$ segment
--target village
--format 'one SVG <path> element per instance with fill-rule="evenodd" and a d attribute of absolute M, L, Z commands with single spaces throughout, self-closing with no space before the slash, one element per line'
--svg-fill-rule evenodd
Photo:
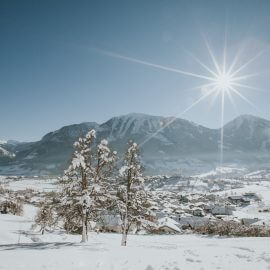
<path fill-rule="evenodd" d="M 151 202 L 151 210 L 154 214 L 145 226 L 133 226 L 131 233 L 139 234 L 175 234 L 192 233 L 198 229 L 211 223 L 228 222 L 232 222 L 246 226 L 264 226 L 268 227 L 270 223 L 270 200 L 266 198 L 270 192 L 270 181 L 266 179 L 250 178 L 244 177 L 240 179 L 212 179 L 193 177 L 175 176 L 170 177 L 166 176 L 152 176 L 146 177 L 145 181 L 147 189 Z M 2 176 L 0 179 L 0 213 L 5 214 L 9 213 L 9 208 L 8 201 L 18 201 L 22 212 L 25 205 L 30 205 L 36 209 L 45 198 L 53 196 L 55 201 L 57 196 L 58 182 L 58 178 L 42 177 L 23 177 Z M 121 221 L 118 215 L 109 211 L 104 211 L 97 223 L 92 223 L 94 231 L 121 233 Z M 45 228 L 49 232 L 53 228 Z"/>

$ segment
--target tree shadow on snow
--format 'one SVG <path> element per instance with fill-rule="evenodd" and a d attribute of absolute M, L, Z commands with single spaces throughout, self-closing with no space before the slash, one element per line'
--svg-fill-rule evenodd
<path fill-rule="evenodd" d="M 55 243 L 48 242 L 44 242 L 40 243 L 40 242 L 38 243 L 31 243 L 13 244 L 8 244 L 0 245 L 0 251 L 20 250 L 38 250 L 55 249 L 59 249 L 63 247 L 79 246 L 79 244 L 70 242 L 53 242 Z"/>

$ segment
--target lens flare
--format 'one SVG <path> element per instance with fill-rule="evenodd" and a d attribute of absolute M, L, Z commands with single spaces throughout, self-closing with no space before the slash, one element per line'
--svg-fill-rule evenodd
<path fill-rule="evenodd" d="M 182 116 L 206 98 L 212 96 L 215 100 L 219 95 L 221 99 L 221 112 L 220 116 L 221 122 L 219 149 L 220 153 L 220 166 L 222 167 L 223 163 L 224 141 L 224 131 L 225 99 L 227 96 L 232 105 L 236 107 L 233 97 L 235 95 L 250 105 L 257 110 L 254 104 L 246 97 L 242 94 L 240 89 L 253 89 L 258 90 L 258 89 L 241 82 L 259 74 L 245 74 L 239 75 L 243 70 L 266 51 L 266 48 L 260 52 L 243 64 L 236 68 L 237 64 L 239 61 L 239 53 L 237 53 L 230 66 L 228 65 L 227 56 L 227 38 L 225 38 L 222 64 L 218 62 L 205 36 L 203 36 L 207 50 L 208 50 L 209 56 L 215 69 L 214 70 L 190 52 L 186 51 L 204 70 L 208 72 L 208 75 L 202 74 L 198 74 L 193 72 L 153 63 L 143 60 L 96 48 L 91 48 L 91 49 L 108 56 L 122 60 L 127 61 L 157 69 L 167 72 L 171 72 L 186 76 L 190 76 L 204 81 L 200 87 L 194 87 L 202 89 L 203 94 L 198 99 L 184 110 L 175 115 L 168 123 L 152 134 L 143 142 L 142 141 L 141 146 L 154 137 L 160 132 L 175 121 L 177 116 Z"/>

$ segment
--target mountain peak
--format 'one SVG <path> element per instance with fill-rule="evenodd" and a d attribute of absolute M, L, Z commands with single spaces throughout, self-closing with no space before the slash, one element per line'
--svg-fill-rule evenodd
<path fill-rule="evenodd" d="M 111 119 L 132 119 L 136 120 L 137 119 L 141 120 L 144 119 L 152 119 L 165 118 L 161 116 L 159 116 L 151 115 L 143 113 L 140 113 L 132 112 L 130 113 L 114 117 Z"/>
<path fill-rule="evenodd" d="M 267 120 L 263 118 L 261 118 L 257 116 L 246 114 L 242 114 L 244 115 L 240 115 L 231 121 L 227 123 L 224 127 L 226 129 L 230 129 L 235 128 L 233 129 L 238 129 L 242 127 L 242 125 L 250 125 L 248 126 L 258 125 L 258 123 L 263 123 L 267 125 L 269 124 L 270 126 L 270 121 Z"/>
<path fill-rule="evenodd" d="M 251 121 L 255 120 L 266 120 L 260 117 L 249 114 L 242 114 L 235 118 L 235 120 L 238 119 L 250 120 L 248 121 L 253 120 Z"/>
<path fill-rule="evenodd" d="M 127 115 L 123 115 L 121 116 L 134 117 L 147 117 L 152 116 L 144 113 L 130 112 L 132 113 L 125 114 Z"/>

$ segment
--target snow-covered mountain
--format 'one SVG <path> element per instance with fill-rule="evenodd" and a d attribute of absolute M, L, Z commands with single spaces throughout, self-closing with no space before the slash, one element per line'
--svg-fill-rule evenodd
<path fill-rule="evenodd" d="M 14 158 L 15 156 L 15 154 L 10 151 L 9 152 L 9 148 L 8 144 L 9 145 L 8 141 L 2 140 L 0 140 L 0 162 L 3 161 L 8 160 L 6 159 Z"/>
<path fill-rule="evenodd" d="M 219 161 L 219 150 L 220 130 L 207 128 L 183 119 L 132 113 L 118 117 L 114 117 L 102 124 L 90 122 L 67 126 L 47 134 L 39 142 L 14 144 L 6 143 L 4 149 L 17 155 L 14 158 L 0 162 L 0 173 L 13 172 L 15 167 L 26 173 L 46 174 L 51 173 L 56 174 L 60 173 L 65 169 L 73 151 L 73 143 L 78 137 L 82 136 L 92 129 L 96 129 L 98 140 L 106 137 L 112 148 L 122 154 L 128 141 L 133 140 L 140 144 L 142 156 L 146 171 L 153 174 L 165 173 L 170 174 L 180 171 L 193 174 L 208 171 L 216 167 Z M 253 169 L 259 166 L 263 168 L 269 166 L 270 150 L 270 121 L 252 116 L 242 115 L 224 126 L 224 142 L 225 146 L 224 157 L 225 163 L 234 165 L 249 166 Z"/>
<path fill-rule="evenodd" d="M 225 124 L 224 130 L 225 142 L 225 146 L 229 149 L 236 146 L 238 150 L 246 152 L 246 151 L 259 152 L 269 152 L 270 148 L 270 121 L 250 115 L 242 115 L 237 118 L 226 125 Z"/>
<path fill-rule="evenodd" d="M 163 156 L 164 153 L 169 152 L 171 156 L 182 154 L 188 154 L 217 149 L 217 145 L 213 144 L 217 137 L 217 132 L 189 121 L 177 118 L 154 116 L 134 113 L 118 117 L 114 117 L 100 126 L 99 132 L 102 136 L 107 138 L 112 144 L 116 144 L 118 149 L 121 143 L 125 148 L 125 144 L 120 142 L 127 142 L 131 139 L 143 145 L 143 151 L 156 156 L 158 155 Z"/>
<path fill-rule="evenodd" d="M 2 147 L 0 145 L 0 157 L 3 156 L 10 156 L 13 155 Z"/>
<path fill-rule="evenodd" d="M 11 152 L 10 152 L 7 150 L 1 145 L 0 146 L 0 163 L 2 159 L 3 160 L 13 158 L 15 157 L 15 154 Z"/>
<path fill-rule="evenodd" d="M 3 140 L 0 139 L 0 145 L 3 145 L 7 143 L 7 141 Z"/>

